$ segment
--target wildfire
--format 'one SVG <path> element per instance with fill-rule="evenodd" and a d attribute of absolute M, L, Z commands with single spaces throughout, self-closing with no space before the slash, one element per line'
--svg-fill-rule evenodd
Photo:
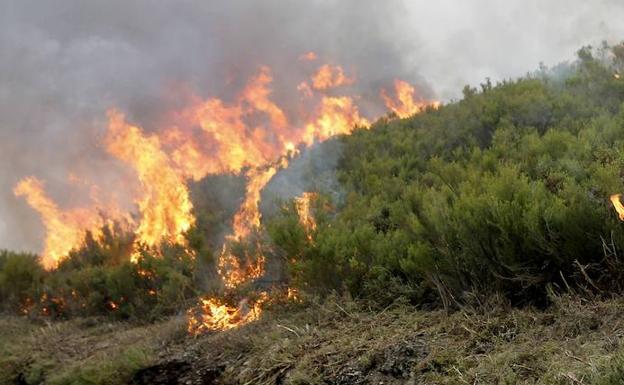
<path fill-rule="evenodd" d="M 311 212 L 311 206 L 314 201 L 318 198 L 318 194 L 311 192 L 305 192 L 299 197 L 295 198 L 295 205 L 299 218 L 299 220 L 306 232 L 307 237 L 309 241 L 312 241 L 312 234 L 316 229 L 317 225 L 314 217 Z"/>
<path fill-rule="evenodd" d="M 416 90 L 412 85 L 400 79 L 396 79 L 394 83 L 394 88 L 396 96 L 396 100 L 388 95 L 385 89 L 381 89 L 381 95 L 388 109 L 394 112 L 399 118 L 406 118 L 418 113 L 430 105 L 436 108 L 439 106 L 439 102 L 433 102 L 420 99 L 415 100 Z"/>
<path fill-rule="evenodd" d="M 60 209 L 57 205 L 46 193 L 43 182 L 32 176 L 21 180 L 14 189 L 14 195 L 19 196 L 24 196 L 28 204 L 36 210 L 40 215 L 46 230 L 46 235 L 42 257 L 42 263 L 46 269 L 55 268 L 60 260 L 66 256 L 73 249 L 80 247 L 83 243 L 85 231 L 90 230 L 96 235 L 103 224 L 102 218 L 93 210 L 79 208 L 65 211 Z"/>
<path fill-rule="evenodd" d="M 303 137 L 303 143 L 310 145 L 316 140 L 323 141 L 331 137 L 342 134 L 350 134 L 356 126 L 368 127 L 370 123 L 367 119 L 360 117 L 358 108 L 353 103 L 352 97 L 323 97 L 320 105 L 317 110 L 316 118 L 306 125 Z"/>
<path fill-rule="evenodd" d="M 299 60 L 304 61 L 312 61 L 317 60 L 318 57 L 316 53 L 312 51 L 310 51 L 304 54 L 299 57 Z"/>
<path fill-rule="evenodd" d="M 168 156 L 162 151 L 159 139 L 155 136 L 146 136 L 139 127 L 129 125 L 122 114 L 112 109 L 109 113 L 109 129 L 105 141 L 107 150 L 116 157 L 130 165 L 136 172 L 142 187 L 141 195 L 137 201 L 141 216 L 141 220 L 136 232 L 138 242 L 149 246 L 153 246 L 164 240 L 174 243 L 185 244 L 184 232 L 188 230 L 194 222 L 194 218 L 191 212 L 192 206 L 184 179 L 172 166 Z"/>
<path fill-rule="evenodd" d="M 140 187 L 135 196 L 139 214 L 137 223 L 130 223 L 135 235 L 135 248 L 132 258 L 136 261 L 142 251 L 164 242 L 186 245 L 185 234 L 195 223 L 187 184 L 189 180 L 200 180 L 209 175 L 229 173 L 245 176 L 247 181 L 244 199 L 232 222 L 232 233 L 226 237 L 216 268 L 227 291 L 264 275 L 265 256 L 256 235 L 261 232 L 260 196 L 263 189 L 278 171 L 288 166 L 288 162 L 302 148 L 338 135 L 349 135 L 356 127 L 370 127 L 370 121 L 359 111 L 357 95 L 335 95 L 343 86 L 355 84 L 355 77 L 346 75 L 341 66 L 324 64 L 304 79 L 299 79 L 297 89 L 304 97 L 299 102 L 303 105 L 284 108 L 271 99 L 273 78 L 270 67 L 262 66 L 232 99 L 191 97 L 185 108 L 173 112 L 167 124 L 147 130 L 127 122 L 125 116 L 115 108 L 108 111 L 108 125 L 104 143 L 107 152 L 129 166 L 135 173 Z M 15 195 L 24 196 L 31 206 L 40 213 L 47 232 L 43 256 L 44 264 L 51 269 L 72 249 L 80 246 L 87 229 L 96 233 L 103 223 L 97 209 L 77 209 L 63 212 L 45 193 L 42 182 L 34 178 L 26 178 L 15 187 Z M 194 334 L 207 330 L 225 330 L 257 319 L 269 296 L 262 292 L 255 301 L 244 299 L 236 308 L 216 297 L 203 299 L 200 307 L 189 312 L 189 331 Z M 395 80 L 394 87 L 396 98 L 391 97 L 382 89 L 381 95 L 388 108 L 402 118 L 423 111 L 426 106 L 438 105 L 419 98 L 413 86 L 403 80 Z M 295 201 L 301 222 L 310 238 L 317 226 L 309 208 L 318 195 L 305 193 Z M 252 243 L 241 255 L 236 255 L 231 246 L 238 242 Z M 299 61 L 311 62 L 319 59 L 313 51 L 300 56 Z M 146 276 L 152 272 L 139 270 L 140 276 Z M 296 110 L 302 111 L 299 116 L 292 116 Z"/>
<path fill-rule="evenodd" d="M 621 201 L 620 198 L 621 198 L 621 194 L 613 194 L 615 195 L 611 195 L 610 199 L 621 221 L 624 221 L 624 206 Z"/>
<path fill-rule="evenodd" d="M 268 294 L 263 291 L 253 303 L 247 299 L 240 301 L 237 307 L 232 306 L 224 302 L 217 298 L 205 298 L 201 300 L 201 306 L 188 310 L 188 332 L 193 335 L 196 335 L 206 331 L 219 331 L 231 329 L 246 323 L 257 320 L 262 313 L 262 305 L 268 301 Z"/>
<path fill-rule="evenodd" d="M 295 288 L 288 288 L 286 294 L 287 301 L 288 300 L 294 302 L 302 302 L 299 291 Z"/>
<path fill-rule="evenodd" d="M 344 73 L 344 70 L 339 66 L 333 66 L 326 64 L 320 67 L 317 72 L 312 78 L 312 87 L 317 90 L 324 90 L 354 83 L 355 79 L 347 77 Z"/>
<path fill-rule="evenodd" d="M 276 167 L 270 167 L 265 170 L 258 170 L 252 169 L 247 174 L 248 179 L 247 190 L 244 201 L 239 210 L 235 215 L 233 221 L 233 234 L 227 236 L 227 241 L 241 241 L 249 236 L 252 231 L 259 228 L 261 216 L 258 207 L 261 191 L 277 171 Z M 226 242 L 223 247 L 219 260 L 218 271 L 223 280 L 224 284 L 227 288 L 233 288 L 238 286 L 249 280 L 261 277 L 264 273 L 264 265 L 265 259 L 263 255 L 248 256 L 245 265 L 241 265 L 238 258 L 232 254 L 230 248 L 230 243 Z"/>

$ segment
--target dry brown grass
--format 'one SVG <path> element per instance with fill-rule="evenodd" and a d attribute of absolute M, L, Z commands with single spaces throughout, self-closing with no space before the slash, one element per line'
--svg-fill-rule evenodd
<path fill-rule="evenodd" d="M 273 310 L 261 321 L 235 330 L 192 338 L 185 335 L 183 319 L 174 319 L 147 326 L 100 322 L 96 320 L 75 320 L 46 325 L 36 325 L 17 318 L 5 318 L 0 321 L 3 360 L 1 368 L 22 374 L 22 378 L 36 380 L 46 379 L 47 383 L 128 383 L 138 369 L 155 365 L 160 371 L 157 377 L 150 368 L 134 380 L 138 383 L 168 381 L 197 385 L 209 376 L 218 379 L 218 384 L 381 384 L 615 384 L 600 372 L 616 373 L 622 360 L 621 340 L 624 335 L 624 300 L 590 301 L 561 296 L 549 310 L 513 309 L 498 306 L 477 310 L 466 309 L 449 314 L 441 311 L 425 312 L 400 304 L 381 310 L 371 310 L 361 304 L 345 299 L 330 299 L 321 304 L 311 301 L 296 308 Z M 88 377 L 96 369 L 99 376 Z"/>

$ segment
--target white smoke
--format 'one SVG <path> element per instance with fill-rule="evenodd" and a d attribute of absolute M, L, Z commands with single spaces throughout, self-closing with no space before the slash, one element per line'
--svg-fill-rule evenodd
<path fill-rule="evenodd" d="M 497 80 L 524 75 L 543 62 L 550 65 L 570 59 L 581 45 L 624 40 L 624 2 L 613 0 L 498 1 L 494 0 L 389 1 L 359 0 L 245 0 L 221 2 L 199 0 L 163 1 L 4 0 L 0 6 L 0 248 L 40 250 L 43 229 L 37 215 L 11 192 L 19 178 L 32 174 L 45 180 L 52 196 L 66 206 L 85 202 L 85 190 L 79 185 L 67 185 L 67 175 L 71 171 L 123 196 L 125 186 L 119 177 L 128 172 L 102 150 L 101 139 L 106 108 L 117 106 L 146 128 L 155 126 L 172 101 L 171 90 L 184 84 L 203 96 L 216 95 L 226 97 L 262 65 L 272 66 L 276 80 L 274 97 L 279 101 L 289 101 L 294 80 L 302 71 L 296 57 L 307 51 L 316 51 L 323 60 L 342 65 L 358 78 L 357 91 L 369 100 L 378 97 L 378 89 L 396 77 L 416 83 L 425 94 L 434 93 L 445 100 L 458 97 L 464 84 L 477 84 L 487 77 Z"/>

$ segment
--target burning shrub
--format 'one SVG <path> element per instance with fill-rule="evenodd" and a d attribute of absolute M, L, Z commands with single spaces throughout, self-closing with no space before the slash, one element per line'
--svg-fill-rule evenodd
<path fill-rule="evenodd" d="M 0 256 L 0 295 L 4 306 L 32 316 L 60 317 L 83 316 L 111 316 L 115 318 L 142 320 L 150 320 L 185 310 L 188 300 L 197 296 L 199 282 L 196 278 L 196 266 L 205 262 L 206 250 L 199 252 L 179 245 L 163 244 L 157 248 L 142 248 L 136 262 L 130 262 L 130 255 L 133 251 L 134 236 L 105 227 L 98 238 L 87 232 L 83 247 L 71 252 L 69 256 L 60 262 L 57 269 L 45 272 L 34 255 L 5 253 Z"/>
<path fill-rule="evenodd" d="M 354 127 L 368 124 L 350 98 L 321 96 L 316 115 L 303 127 L 290 127 L 285 113 L 269 100 L 270 70 L 262 68 L 231 106 L 216 98 L 200 101 L 180 113 L 182 131 L 144 130 L 127 122 L 121 113 L 110 111 L 108 150 L 134 168 L 141 183 L 139 222 L 130 227 L 107 223 L 93 210 L 62 210 L 49 200 L 41 182 L 29 177 L 15 189 L 43 214 L 51 232 L 47 264 L 55 269 L 45 273 L 29 267 L 27 257 L 2 258 L 2 297 L 27 303 L 27 309 L 46 315 L 111 315 L 124 318 L 150 319 L 184 310 L 195 296 L 208 293 L 190 313 L 192 331 L 222 329 L 256 319 L 265 301 L 255 302 L 251 299 L 264 291 L 264 280 L 288 281 L 298 288 L 322 294 L 337 290 L 385 303 L 403 295 L 419 305 L 450 305 L 496 293 L 517 304 L 544 304 L 549 286 L 589 292 L 620 290 L 624 284 L 617 252 L 624 244 L 624 233 L 609 203 L 609 196 L 623 192 L 624 149 L 624 83 L 619 75 L 621 51 L 612 65 L 593 57 L 590 50 L 580 50 L 579 61 L 554 75 L 546 70 L 517 81 L 481 84 L 481 92 L 467 86 L 463 100 L 444 106 L 415 99 L 416 89 L 396 81 L 396 101 L 386 92 L 382 93 L 393 113 L 365 130 Z M 308 192 L 299 197 L 267 226 L 276 251 L 267 246 L 260 202 L 263 191 L 303 148 L 341 134 L 341 157 L 337 168 L 342 190 L 333 194 L 339 207 L 330 206 L 328 197 Z M 256 113 L 267 114 L 268 122 L 256 130 L 249 130 L 246 120 Z M 321 179 L 316 171 L 297 175 L 298 179 Z M 275 269 L 273 254 L 289 263 Z M 85 240 L 74 239 L 75 230 L 87 231 Z M 92 218 L 93 226 L 82 227 L 83 218 Z M 206 139 L 210 146 L 195 141 L 196 136 Z M 70 246 L 62 234 L 72 234 Z M 66 254 L 74 243 L 82 246 Z"/>

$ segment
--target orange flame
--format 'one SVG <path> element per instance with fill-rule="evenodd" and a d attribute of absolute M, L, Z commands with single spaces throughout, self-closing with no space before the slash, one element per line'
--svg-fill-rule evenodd
<path fill-rule="evenodd" d="M 271 92 L 269 86 L 272 80 L 269 67 L 262 67 L 257 75 L 253 77 L 239 96 L 235 104 L 228 105 L 216 98 L 196 102 L 179 115 L 185 126 L 166 130 L 160 136 L 166 146 L 172 148 L 172 158 L 177 168 L 198 181 L 207 175 L 229 172 L 239 173 L 244 167 L 261 167 L 269 164 L 280 157 L 295 141 L 291 139 L 292 134 L 285 113 L 269 99 Z M 252 120 L 258 113 L 268 116 L 269 128 L 261 124 L 250 128 L 246 123 L 247 120 Z M 199 126 L 200 132 L 195 134 L 192 129 Z"/>
<path fill-rule="evenodd" d="M 28 204 L 39 213 L 46 229 L 46 235 L 42 257 L 42 263 L 46 269 L 55 268 L 62 259 L 73 249 L 80 247 L 83 243 L 84 237 L 87 230 L 93 231 L 94 235 L 99 234 L 103 221 L 96 211 L 81 208 L 65 211 L 61 210 L 53 200 L 46 194 L 43 182 L 33 177 L 28 177 L 20 181 L 14 189 L 14 195 L 19 196 L 24 196 Z"/>
<path fill-rule="evenodd" d="M 309 145 L 313 144 L 315 140 L 322 141 L 334 136 L 344 134 L 350 134 L 356 126 L 366 127 L 370 125 L 369 121 L 364 118 L 360 117 L 358 109 L 353 103 L 353 99 L 349 97 L 323 97 L 320 105 L 317 111 L 316 118 L 305 126 L 305 131 L 302 139 L 305 144 Z"/>
<path fill-rule="evenodd" d="M 306 232 L 307 237 L 309 241 L 312 241 L 312 234 L 316 229 L 317 225 L 314 217 L 311 212 L 311 204 L 318 198 L 318 194 L 313 192 L 305 192 L 299 197 L 295 198 L 295 205 L 299 218 L 301 224 Z"/>
<path fill-rule="evenodd" d="M 301 55 L 299 58 L 299 60 L 304 61 L 313 61 L 317 59 L 318 57 L 316 53 L 312 51 L 310 51 L 306 53 Z"/>
<path fill-rule="evenodd" d="M 201 300 L 201 304 L 198 308 L 188 310 L 188 332 L 193 335 L 196 335 L 206 331 L 219 331 L 231 329 L 252 321 L 258 320 L 262 312 L 262 306 L 268 299 L 267 293 L 262 292 L 256 300 L 252 303 L 245 299 L 239 302 L 237 307 L 231 306 L 217 298 L 212 298 L 208 297 Z"/>
<path fill-rule="evenodd" d="M 274 166 L 264 170 L 251 169 L 247 174 L 248 178 L 247 190 L 244 201 L 239 210 L 234 216 L 233 225 L 233 233 L 226 238 L 230 241 L 240 241 L 248 237 L 252 231 L 259 228 L 261 217 L 258 206 L 260 199 L 260 192 L 278 170 Z M 227 288 L 234 288 L 249 280 L 258 278 L 264 274 L 264 266 L 265 258 L 261 254 L 254 257 L 248 257 L 245 266 L 241 266 L 237 258 L 231 254 L 228 243 L 225 243 L 219 261 L 219 266 L 218 271 L 223 280 L 224 284 Z"/>
<path fill-rule="evenodd" d="M 624 222 L 624 206 L 621 201 L 620 198 L 621 198 L 621 194 L 613 194 L 615 195 L 611 195 L 610 199 L 617 213 L 620 220 Z"/>
<path fill-rule="evenodd" d="M 153 246 L 164 240 L 174 243 L 185 244 L 184 232 L 188 230 L 194 222 L 194 218 L 191 213 L 192 207 L 185 181 L 182 177 L 172 166 L 168 156 L 162 150 L 158 136 L 146 136 L 139 127 L 133 126 L 125 122 L 124 115 L 112 109 L 109 113 L 109 128 L 105 141 L 107 149 L 113 155 L 130 165 L 136 172 L 142 187 L 141 197 L 137 201 L 141 216 L 141 220 L 136 232 L 138 242 L 149 246 Z"/>
<path fill-rule="evenodd" d="M 400 118 L 406 118 L 411 116 L 420 112 L 429 106 L 436 108 L 439 106 L 439 102 L 433 102 L 422 100 L 415 100 L 416 89 L 410 84 L 402 80 L 396 79 L 394 83 L 394 87 L 396 95 L 396 101 L 388 95 L 385 89 L 381 89 L 381 95 L 388 109 L 392 111 Z"/>
<path fill-rule="evenodd" d="M 357 96 L 328 96 L 326 90 L 355 83 L 355 78 L 346 76 L 343 67 L 325 64 L 319 67 L 312 77 L 299 83 L 298 89 L 304 97 L 305 108 L 317 103 L 316 107 L 308 108 L 299 116 L 292 117 L 284 112 L 295 109 L 283 109 L 271 99 L 273 78 L 269 67 L 261 67 L 231 102 L 215 98 L 202 99 L 193 95 L 190 105 L 173 115 L 174 123 L 148 134 L 139 127 L 127 123 L 123 114 L 113 109 L 108 112 L 108 129 L 104 143 L 109 153 L 128 165 L 135 171 L 140 187 L 135 199 L 140 215 L 138 224 L 134 226 L 136 245 L 133 258 L 137 259 L 143 246 L 153 247 L 163 241 L 185 245 L 184 233 L 194 224 L 193 209 L 187 186 L 188 179 L 199 180 L 208 175 L 228 173 L 245 174 L 247 181 L 245 197 L 232 222 L 232 234 L 227 236 L 216 268 L 227 291 L 263 275 L 265 259 L 258 240 L 253 251 L 237 257 L 231 250 L 233 242 L 246 241 L 259 231 L 261 220 L 259 205 L 261 192 L 278 170 L 287 167 L 288 161 L 302 147 L 326 140 L 337 135 L 348 135 L 357 127 L 370 127 L 370 121 L 362 116 L 356 102 Z M 80 245 L 86 229 L 97 229 L 103 224 L 95 209 L 63 211 L 45 194 L 42 184 L 33 178 L 28 178 L 16 186 L 15 195 L 23 196 L 40 213 L 47 230 L 44 258 L 46 266 L 52 267 L 73 248 Z M 206 330 L 223 330 L 257 319 L 267 296 L 266 292 L 251 306 L 246 299 L 235 308 L 215 298 L 204 299 L 200 308 L 201 316 L 189 316 L 189 331 L 196 333 Z M 396 99 L 389 97 L 383 89 L 381 95 L 389 109 L 401 117 L 413 115 L 428 106 L 439 104 L 417 99 L 414 86 L 397 79 L 394 84 Z M 316 224 L 310 212 L 311 200 L 317 199 L 312 192 L 300 198 L 300 217 L 310 240 Z M 313 51 L 300 56 L 301 61 L 312 61 L 318 58 Z M 79 178 L 73 176 L 74 183 L 82 183 Z"/>
<path fill-rule="evenodd" d="M 344 73 L 344 71 L 341 66 L 333 66 L 326 64 L 320 67 L 317 72 L 312 78 L 312 87 L 317 90 L 324 90 L 354 83 L 355 79 L 347 77 Z"/>

